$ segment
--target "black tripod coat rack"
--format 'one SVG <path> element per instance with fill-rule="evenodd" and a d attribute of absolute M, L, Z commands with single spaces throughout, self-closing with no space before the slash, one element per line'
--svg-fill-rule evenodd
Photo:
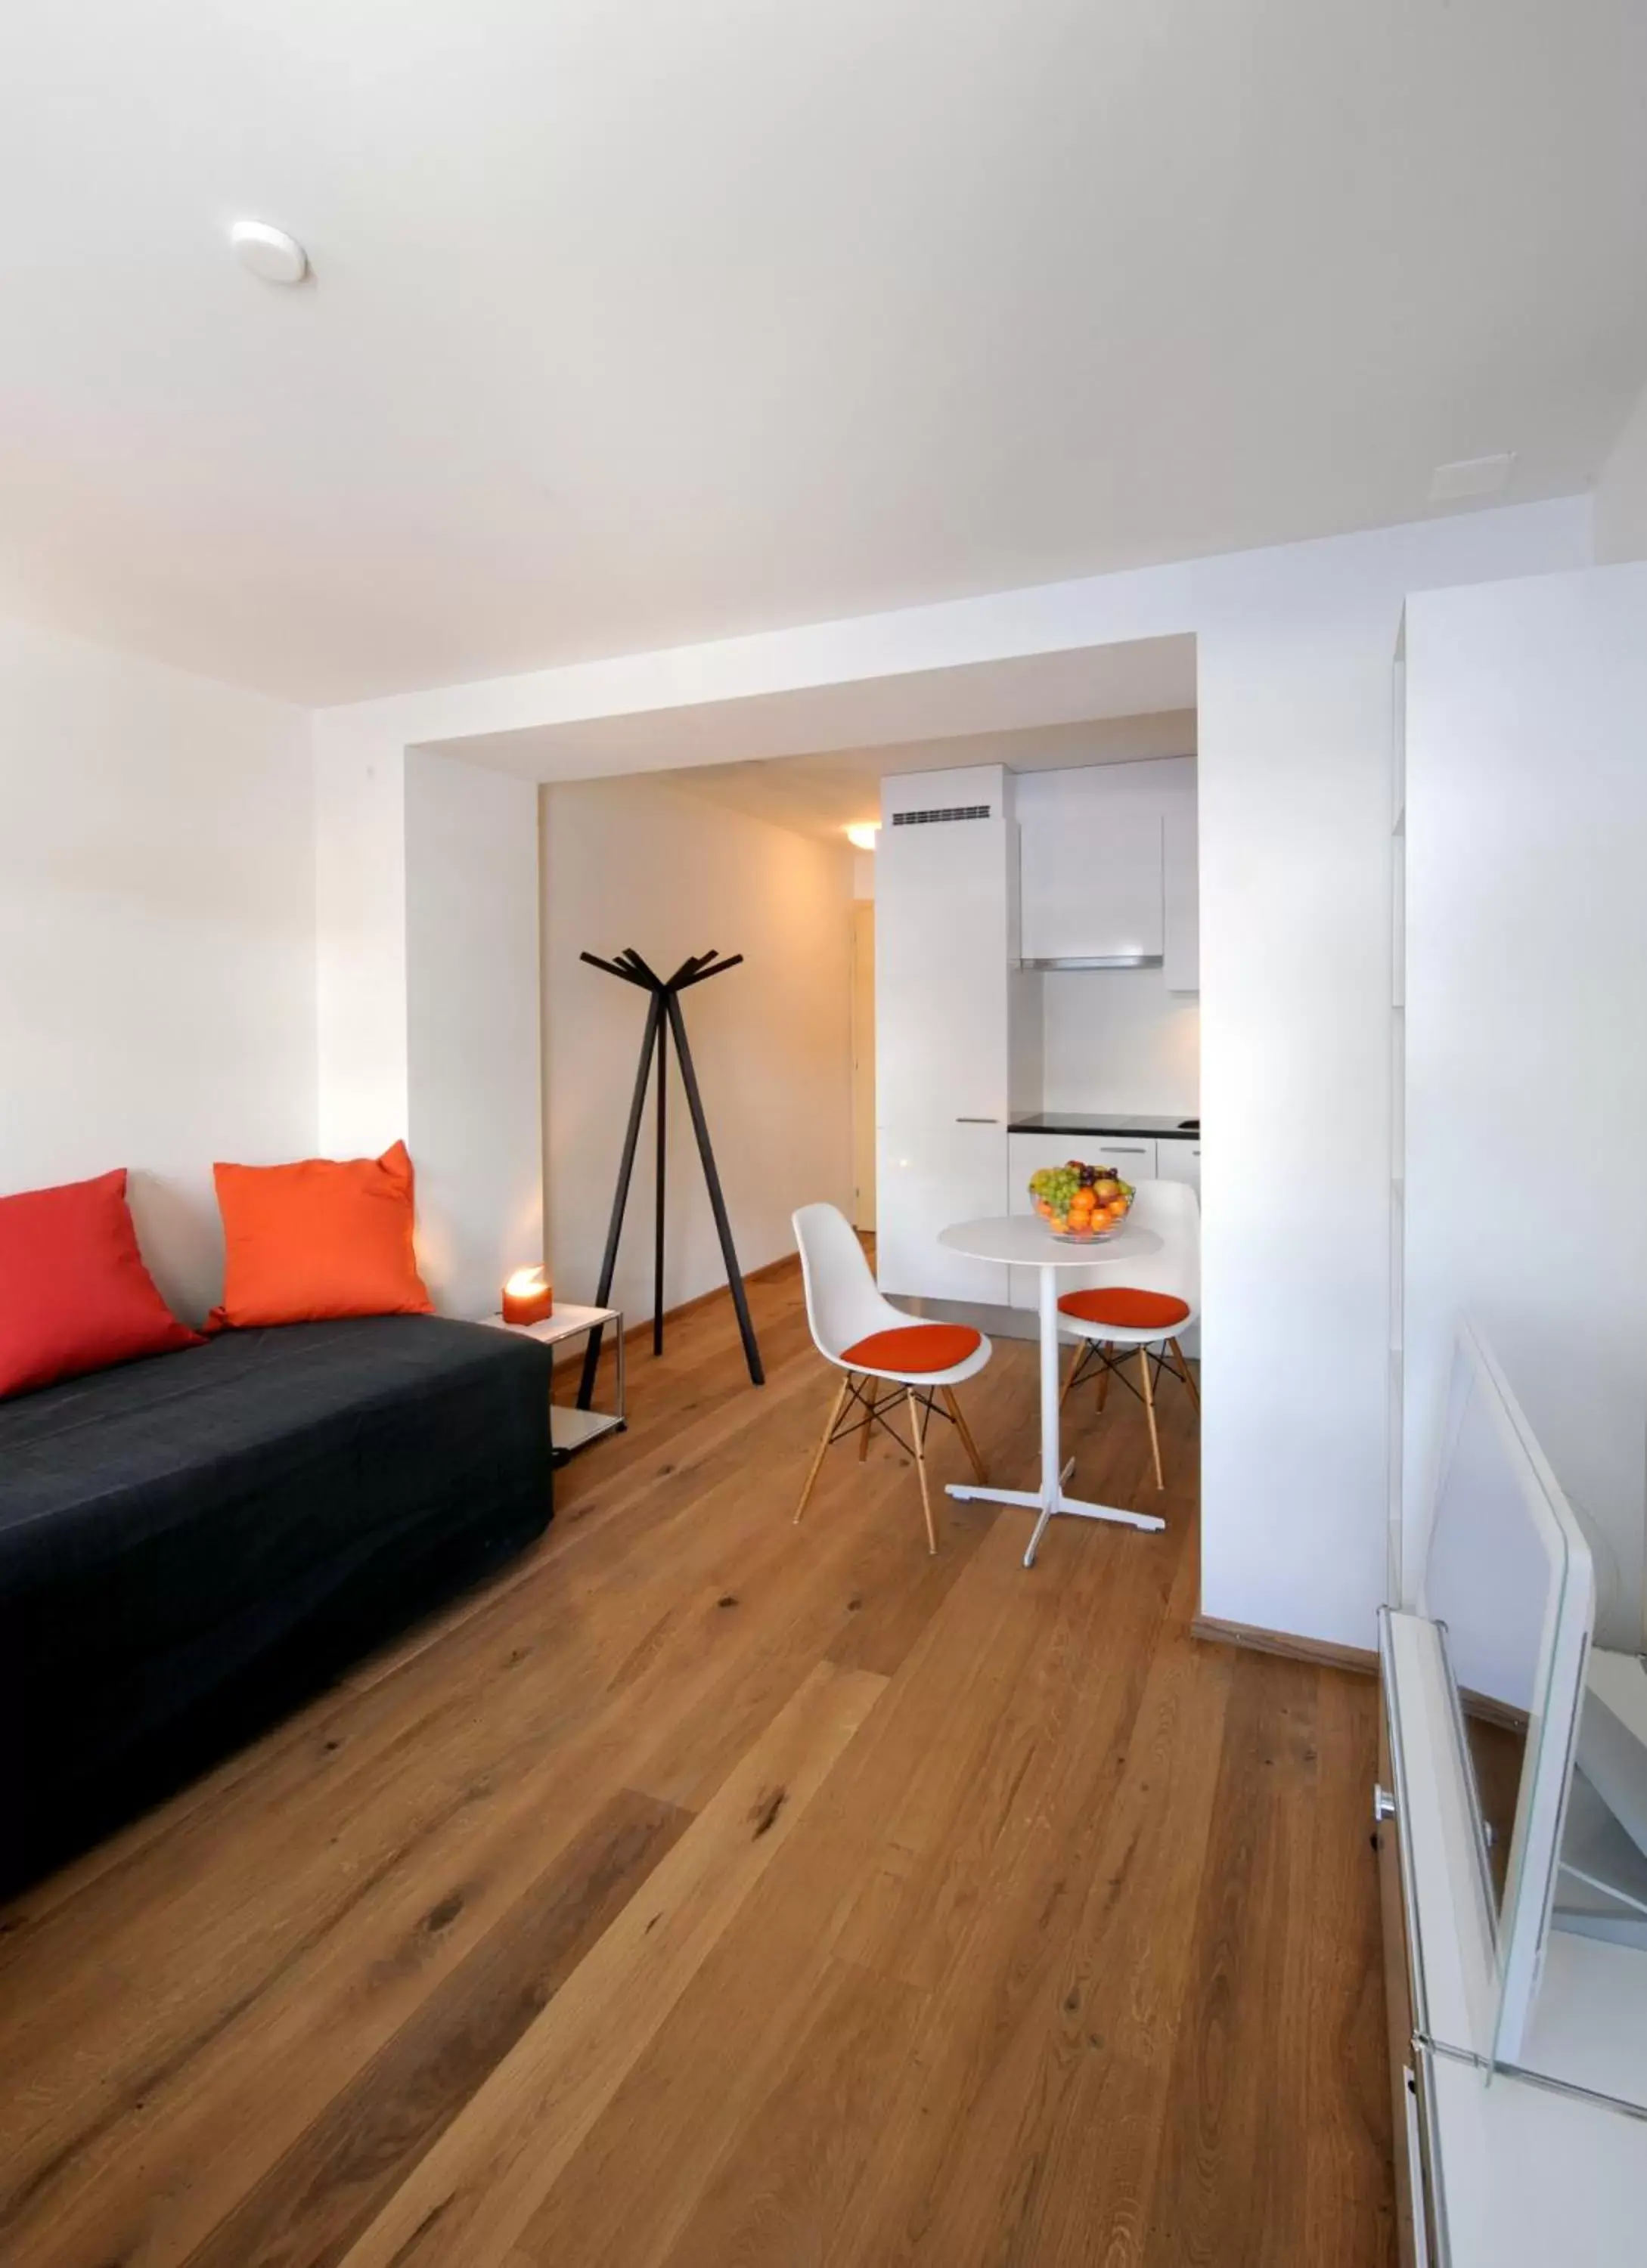
<path fill-rule="evenodd" d="M 609 1302 L 654 1054 L 658 1071 L 655 1109 L 656 1173 L 653 1343 L 654 1356 L 662 1352 L 665 1258 L 668 1063 L 669 1039 L 673 1038 L 752 1384 L 764 1385 L 764 1370 L 750 1314 L 679 998 L 682 992 L 742 962 L 741 953 L 719 959 L 715 949 L 691 957 L 667 980 L 658 976 L 632 946 L 609 961 L 585 951 L 580 960 L 646 991 L 650 998 L 595 1304 L 603 1307 Z M 578 1399 L 580 1409 L 590 1407 L 602 1335 L 598 1329 L 588 1336 Z"/>

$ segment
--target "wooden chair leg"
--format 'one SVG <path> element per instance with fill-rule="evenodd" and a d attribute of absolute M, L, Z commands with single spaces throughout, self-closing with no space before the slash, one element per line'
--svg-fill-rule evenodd
<path fill-rule="evenodd" d="M 924 1453 L 923 1411 L 912 1388 L 906 1389 L 928 1546 L 929 1555 L 935 1556 L 937 1548 Z"/>
<path fill-rule="evenodd" d="M 984 1486 L 987 1484 L 988 1476 L 953 1388 L 946 1387 L 942 1389 L 945 1402 L 964 1448 L 978 1482 Z"/>
<path fill-rule="evenodd" d="M 1186 1387 L 1195 1410 L 1199 1414 L 1200 1408 L 1200 1399 L 1198 1387 L 1191 1372 L 1178 1340 L 1175 1337 L 1168 1341 L 1175 1358 L 1178 1373 Z"/>
<path fill-rule="evenodd" d="M 1097 1406 L 1099 1415 L 1104 1410 L 1110 1382 L 1112 1350 L 1107 1342 L 1101 1350 L 1104 1360 L 1099 1381 Z"/>
<path fill-rule="evenodd" d="M 859 1437 L 858 1457 L 860 1463 L 867 1462 L 870 1434 L 873 1429 L 875 1398 L 875 1382 L 871 1380 L 866 1380 L 866 1389 L 868 1397 Z"/>
<path fill-rule="evenodd" d="M 1164 1489 L 1164 1482 L 1154 1404 L 1148 1346 L 1141 1345 L 1138 1349 L 1142 1377 L 1143 1398 L 1147 1412 L 1157 1488 Z"/>
<path fill-rule="evenodd" d="M 792 1524 L 799 1524 L 814 1488 L 819 1469 L 838 1422 L 850 1388 L 851 1377 L 849 1373 L 843 1379 L 825 1424 L 821 1439 L 811 1462 Z"/>
<path fill-rule="evenodd" d="M 1060 1410 L 1074 1385 L 1082 1364 L 1088 1351 L 1088 1343 L 1083 1339 L 1077 1342 L 1067 1373 L 1060 1397 Z"/>

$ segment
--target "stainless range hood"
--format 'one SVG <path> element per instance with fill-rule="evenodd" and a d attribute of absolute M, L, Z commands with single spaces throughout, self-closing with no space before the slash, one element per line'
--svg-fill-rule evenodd
<path fill-rule="evenodd" d="M 1022 969 L 1033 971 L 1082 971 L 1109 969 L 1138 969 L 1163 967 L 1163 954 L 1141 954 L 1105 956 L 1074 956 L 1022 960 L 1018 965 Z"/>

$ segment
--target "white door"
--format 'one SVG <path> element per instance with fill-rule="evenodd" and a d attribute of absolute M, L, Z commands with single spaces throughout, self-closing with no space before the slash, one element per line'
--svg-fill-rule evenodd
<path fill-rule="evenodd" d="M 1133 1136 L 1118 1138 L 1088 1134 L 1011 1134 L 1008 1138 L 1009 1211 L 1027 1215 L 1034 1209 L 1028 1185 L 1032 1173 L 1076 1159 L 1085 1163 L 1113 1165 L 1122 1178 L 1134 1184 L 1155 1176 L 1157 1145 L 1154 1141 Z M 1038 1302 L 1038 1270 L 1016 1266 L 1011 1270 L 1010 1304 L 1016 1308 L 1035 1312 Z M 1112 1278 L 1112 1271 L 1060 1271 L 1060 1292 L 1085 1288 Z"/>

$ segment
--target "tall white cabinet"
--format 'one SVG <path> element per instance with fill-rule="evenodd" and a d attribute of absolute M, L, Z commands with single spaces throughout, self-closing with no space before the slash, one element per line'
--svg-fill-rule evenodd
<path fill-rule="evenodd" d="M 1038 1106 L 1040 1031 L 1038 979 L 1014 966 L 1019 958 L 1016 831 L 1012 776 L 999 765 L 891 777 L 883 783 L 876 881 L 878 1268 L 881 1287 L 890 1294 L 1006 1305 L 1008 1270 L 953 1255 L 936 1241 L 945 1226 L 1008 1211 L 1008 1122 L 1030 1097 Z"/>

